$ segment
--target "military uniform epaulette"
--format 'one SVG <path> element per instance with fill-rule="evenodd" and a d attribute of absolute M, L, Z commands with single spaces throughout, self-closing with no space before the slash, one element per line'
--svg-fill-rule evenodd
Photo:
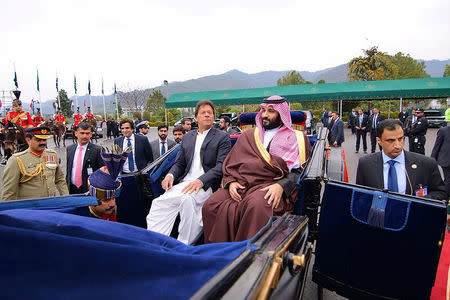
<path fill-rule="evenodd" d="M 47 148 L 47 149 L 44 150 L 46 151 L 53 154 L 57 154 L 57 152 L 55 150 Z"/>
<path fill-rule="evenodd" d="M 21 156 L 27 153 L 28 153 L 28 149 L 24 150 L 24 151 L 12 154 L 12 156 L 16 157 Z"/>

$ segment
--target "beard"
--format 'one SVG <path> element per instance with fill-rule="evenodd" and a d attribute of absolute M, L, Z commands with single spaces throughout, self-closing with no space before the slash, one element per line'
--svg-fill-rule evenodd
<path fill-rule="evenodd" d="M 165 134 L 160 134 L 159 137 L 163 140 L 165 140 L 167 137 L 167 135 Z"/>
<path fill-rule="evenodd" d="M 276 128 L 280 126 L 281 124 L 281 119 L 279 115 L 273 120 L 268 119 L 270 118 L 264 118 L 262 119 L 263 123 L 263 128 L 266 130 L 268 130 Z M 265 120 L 270 122 L 266 124 L 263 122 L 266 121 Z"/>

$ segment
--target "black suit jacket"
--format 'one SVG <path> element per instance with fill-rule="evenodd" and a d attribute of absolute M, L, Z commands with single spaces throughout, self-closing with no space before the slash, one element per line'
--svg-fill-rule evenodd
<path fill-rule="evenodd" d="M 440 166 L 445 167 L 450 167 L 450 126 L 445 126 L 447 127 L 443 127 L 438 130 L 436 140 L 431 155 L 437 162 Z"/>
<path fill-rule="evenodd" d="M 105 165 L 100 155 L 101 149 L 99 146 L 89 142 L 87 146 L 83 162 L 82 169 L 82 185 L 80 189 L 80 193 L 88 192 L 88 187 L 87 183 L 88 175 L 87 169 L 91 167 L 93 172 Z M 66 152 L 66 162 L 67 160 L 66 169 L 66 181 L 69 187 L 71 183 L 72 185 L 71 178 L 72 170 L 75 166 L 73 164 L 75 152 L 77 147 L 78 143 L 67 146 Z"/>
<path fill-rule="evenodd" d="M 135 140 L 135 148 L 133 150 L 135 157 L 135 162 L 138 169 L 137 171 L 139 171 L 146 167 L 150 163 L 153 161 L 153 156 L 151 147 L 149 141 L 147 137 L 142 135 L 134 134 Z M 114 140 L 114 144 L 118 145 L 122 149 L 125 136 L 121 136 Z"/>
<path fill-rule="evenodd" d="M 334 123 L 331 129 L 331 133 L 330 131 L 331 136 L 330 140 L 330 144 L 332 144 L 336 141 L 339 146 L 344 142 L 344 125 L 343 121 L 339 118 Z"/>
<path fill-rule="evenodd" d="M 360 127 L 359 120 L 359 113 L 355 118 L 355 127 L 358 127 L 361 128 L 356 130 L 362 130 L 362 128 L 365 128 L 364 131 L 368 131 L 369 129 L 369 117 L 365 114 L 363 112 L 363 117 L 362 122 Z"/>
<path fill-rule="evenodd" d="M 370 132 L 376 134 L 376 127 L 373 128 L 373 122 L 374 114 L 372 114 L 369 118 L 369 128 Z M 376 122 L 377 124 L 386 119 L 386 117 L 380 113 L 379 112 Z"/>
<path fill-rule="evenodd" d="M 230 139 L 226 133 L 217 129 L 212 127 L 205 138 L 200 151 L 202 165 L 205 173 L 199 177 L 203 184 L 203 188 L 205 191 L 211 186 L 214 192 L 219 187 L 222 176 L 222 165 L 224 160 L 231 148 L 231 143 Z M 174 183 L 176 184 L 182 180 L 186 176 L 190 169 L 192 164 L 197 134 L 198 130 L 192 130 L 184 135 L 182 143 L 174 165 L 172 167 L 169 172 L 174 176 Z"/>
<path fill-rule="evenodd" d="M 408 112 L 405 112 L 401 111 L 398 115 L 398 119 L 404 124 L 405 124 L 405 122 L 409 115 Z"/>
<path fill-rule="evenodd" d="M 405 164 L 407 176 L 406 194 L 414 195 L 414 191 L 418 190 L 420 184 L 423 187 L 427 187 L 428 191 L 426 198 L 444 200 L 448 199 L 447 192 L 435 160 L 420 154 L 404 151 L 405 155 Z M 356 179 L 356 184 L 380 189 L 384 189 L 383 165 L 382 152 L 377 152 L 360 158 L 358 165 Z"/>

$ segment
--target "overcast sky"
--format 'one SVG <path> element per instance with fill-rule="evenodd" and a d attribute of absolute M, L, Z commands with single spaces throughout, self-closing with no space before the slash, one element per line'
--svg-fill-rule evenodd
<path fill-rule="evenodd" d="M 100 96 L 102 75 L 105 83 L 105 94 L 111 94 L 114 80 L 120 90 L 126 87 L 154 87 L 165 81 L 180 81 L 225 72 L 235 68 L 248 73 L 272 70 L 300 70 L 315 71 L 348 62 L 352 58 L 362 54 L 361 50 L 376 45 L 383 51 L 393 54 L 399 51 L 406 53 L 417 59 L 450 59 L 450 0 L 385 0 L 371 1 L 353 0 L 349 1 L 229 0 L 220 1 L 208 0 L 131 0 L 123 1 L 67 0 L 47 1 L 0 0 L 0 90 L 13 90 L 14 62 L 15 64 L 23 100 L 38 99 L 36 88 L 36 67 L 39 71 L 42 100 L 56 97 L 55 83 L 56 71 L 59 76 L 59 86 L 74 96 L 73 81 L 74 72 L 77 77 L 79 95 L 87 94 L 87 79 L 91 78 L 92 94 Z"/>

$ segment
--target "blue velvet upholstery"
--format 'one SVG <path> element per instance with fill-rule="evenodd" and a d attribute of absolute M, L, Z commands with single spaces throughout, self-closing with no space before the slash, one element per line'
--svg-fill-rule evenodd
<path fill-rule="evenodd" d="M 187 299 L 214 275 L 246 249 L 247 241 L 235 243 L 222 243 L 198 246 L 188 246 L 174 239 L 138 227 L 91 218 L 44 210 L 17 209 L 0 212 L 0 249 L 1 257 L 0 270 L 1 294 L 3 299 Z"/>
<path fill-rule="evenodd" d="M 156 172 L 150 173 L 150 178 L 152 191 L 155 198 L 156 198 L 163 194 L 164 190 L 161 185 L 162 180 L 175 162 L 177 154 L 178 154 L 180 147 L 176 147 L 178 148 L 174 149 L 155 171 Z"/>
<path fill-rule="evenodd" d="M 254 125 L 255 123 L 255 118 L 257 114 L 257 112 L 246 112 L 248 113 L 243 113 L 239 116 L 239 120 L 241 124 Z M 305 121 L 306 119 L 306 114 L 302 111 L 290 111 L 293 124 L 294 123 L 301 123 Z"/>
<path fill-rule="evenodd" d="M 319 227 L 320 236 L 317 242 L 315 263 L 313 270 L 313 280 L 320 285 L 351 299 L 371 299 L 368 294 L 399 299 L 426 299 L 429 295 L 434 282 L 440 251 L 440 241 L 442 240 L 446 222 L 446 204 L 436 201 L 389 194 L 379 197 L 381 193 L 347 184 L 331 182 L 326 184 L 323 197 Z M 370 220 L 371 211 L 375 220 Z M 379 212 L 373 212 L 374 208 Z"/>

